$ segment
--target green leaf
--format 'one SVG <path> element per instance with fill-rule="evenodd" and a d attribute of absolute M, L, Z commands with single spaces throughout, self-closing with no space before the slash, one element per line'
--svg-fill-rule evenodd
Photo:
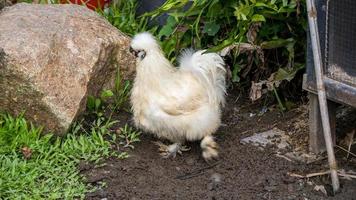
<path fill-rule="evenodd" d="M 292 0 L 292 2 L 291 0 L 288 6 L 288 7 L 292 9 L 296 8 L 297 4 L 296 0 Z"/>
<path fill-rule="evenodd" d="M 96 110 L 100 108 L 101 104 L 101 100 L 97 98 L 96 100 L 95 98 L 95 108 Z"/>
<path fill-rule="evenodd" d="M 95 108 L 95 98 L 93 96 L 89 95 L 87 99 L 87 106 L 89 110 L 94 110 Z"/>
<path fill-rule="evenodd" d="M 206 23 L 204 26 L 203 33 L 207 33 L 210 36 L 215 36 L 218 31 L 219 31 L 220 27 L 220 25 L 213 22 L 208 22 L 210 23 Z"/>
<path fill-rule="evenodd" d="M 208 10 L 207 15 L 208 17 L 212 18 L 218 15 L 224 11 L 220 3 L 214 3 L 212 4 L 211 4 Z"/>
<path fill-rule="evenodd" d="M 290 81 L 294 78 L 296 74 L 300 69 L 304 68 L 304 65 L 300 64 L 299 65 L 295 65 L 297 66 L 291 69 L 281 68 L 280 67 L 276 73 L 275 79 L 276 81 L 280 81 L 285 80 Z"/>
<path fill-rule="evenodd" d="M 160 38 L 163 36 L 170 36 L 173 32 L 173 28 L 167 24 L 168 25 L 163 26 L 158 35 L 159 39 Z"/>
<path fill-rule="evenodd" d="M 252 21 L 254 22 L 258 22 L 262 21 L 265 22 L 266 20 L 264 16 L 259 14 L 254 14 L 252 17 Z"/>
<path fill-rule="evenodd" d="M 272 49 L 277 48 L 284 47 L 291 43 L 294 43 L 294 39 L 292 38 L 288 38 L 290 39 L 277 39 L 269 41 L 266 41 L 261 43 L 261 47 L 264 49 Z"/>
<path fill-rule="evenodd" d="M 261 3 L 262 2 L 257 2 L 255 5 L 255 7 L 263 7 L 271 9 L 275 11 L 278 11 L 278 6 L 273 3 L 269 4 Z"/>
<path fill-rule="evenodd" d="M 282 1 L 283 3 L 283 7 L 287 6 L 288 4 L 288 0 L 284 0 Z"/>
<path fill-rule="evenodd" d="M 239 65 L 235 65 L 233 70 L 232 73 L 232 81 L 235 82 L 235 83 L 240 81 L 240 77 L 238 75 L 239 71 L 240 73 L 241 67 Z"/>
<path fill-rule="evenodd" d="M 115 94 L 110 90 L 103 90 L 101 93 L 101 98 L 104 99 L 108 97 L 111 97 Z"/>
<path fill-rule="evenodd" d="M 166 25 L 173 27 L 174 26 L 178 23 L 177 22 L 175 18 L 176 17 L 171 16 L 170 15 L 167 19 Z"/>
<path fill-rule="evenodd" d="M 247 20 L 247 16 L 249 16 L 252 12 L 253 10 L 251 6 L 247 5 L 243 5 L 239 7 L 235 7 L 235 11 L 234 14 L 237 18 L 239 20 Z"/>
<path fill-rule="evenodd" d="M 255 7 L 270 7 L 266 4 L 261 2 L 257 2 L 255 5 Z"/>

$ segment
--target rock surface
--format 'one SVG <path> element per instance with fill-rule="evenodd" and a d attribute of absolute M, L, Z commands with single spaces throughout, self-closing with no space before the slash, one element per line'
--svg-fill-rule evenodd
<path fill-rule="evenodd" d="M 24 111 L 27 118 L 36 124 L 44 126 L 46 130 L 61 136 L 66 132 L 73 120 L 85 110 L 87 95 L 97 95 L 103 87 L 108 87 L 113 81 L 119 66 L 123 77 L 131 77 L 134 71 L 134 59 L 129 52 L 130 38 L 119 31 L 96 13 L 84 7 L 76 5 L 44 5 L 20 3 L 13 6 L 4 8 L 0 13 L 0 110 L 16 115 Z"/>
<path fill-rule="evenodd" d="M 8 6 L 12 5 L 11 1 L 7 0 L 0 0 L 0 10 L 7 6 Z"/>

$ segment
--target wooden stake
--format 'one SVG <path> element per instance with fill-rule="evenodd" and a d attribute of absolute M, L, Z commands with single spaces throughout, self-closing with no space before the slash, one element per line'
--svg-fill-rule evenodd
<path fill-rule="evenodd" d="M 337 164 L 335 158 L 330 127 L 329 116 L 327 106 L 327 101 L 322 71 L 322 63 L 320 47 L 320 42 L 318 33 L 317 20 L 317 12 L 314 4 L 314 0 L 307 0 L 308 19 L 311 39 L 313 52 L 314 64 L 315 71 L 316 77 L 317 89 L 319 102 L 322 121 L 325 142 L 328 155 L 328 158 L 331 176 L 333 189 L 334 193 L 338 191 L 340 186 L 337 171 Z"/>

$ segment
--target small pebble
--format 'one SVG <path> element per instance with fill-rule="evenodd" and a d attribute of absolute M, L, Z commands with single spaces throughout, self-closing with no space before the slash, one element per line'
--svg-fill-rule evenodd
<path fill-rule="evenodd" d="M 196 160 L 192 158 L 188 158 L 186 161 L 186 164 L 189 165 L 194 165 L 195 161 Z"/>
<path fill-rule="evenodd" d="M 214 190 L 222 180 L 222 176 L 218 173 L 213 173 L 215 174 L 212 174 L 210 178 L 211 180 L 211 182 L 207 185 L 207 189 L 210 191 Z"/>
<path fill-rule="evenodd" d="M 216 173 L 212 174 L 211 179 L 211 180 L 216 183 L 220 183 L 222 180 L 222 176 L 220 175 L 221 174 Z"/>
<path fill-rule="evenodd" d="M 277 190 L 277 187 L 275 186 L 265 186 L 264 189 L 269 192 L 272 192 Z"/>

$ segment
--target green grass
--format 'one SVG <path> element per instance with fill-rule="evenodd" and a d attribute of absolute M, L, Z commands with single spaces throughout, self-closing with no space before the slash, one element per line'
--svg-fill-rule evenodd
<path fill-rule="evenodd" d="M 129 147 L 133 149 L 134 149 L 133 143 L 139 142 L 140 141 L 139 137 L 141 134 L 141 132 L 139 131 L 134 130 L 132 127 L 130 127 L 126 124 L 124 127 L 119 129 L 118 133 L 119 137 L 122 141 L 119 143 L 125 146 L 122 147 Z"/>
<path fill-rule="evenodd" d="M 84 178 L 79 172 L 77 165 L 83 160 L 98 163 L 102 160 L 110 156 L 115 155 L 121 158 L 126 158 L 128 153 L 122 152 L 114 152 L 111 148 L 116 137 L 110 130 L 114 122 L 109 123 L 98 119 L 92 125 L 90 131 L 86 132 L 79 123 L 73 126 L 72 131 L 63 138 L 55 137 L 50 134 L 42 135 L 41 128 L 37 128 L 30 124 L 21 116 L 15 118 L 9 115 L 4 114 L 0 114 L 0 199 L 71 199 L 78 198 L 83 199 L 86 193 L 96 188 L 86 184 Z"/>

